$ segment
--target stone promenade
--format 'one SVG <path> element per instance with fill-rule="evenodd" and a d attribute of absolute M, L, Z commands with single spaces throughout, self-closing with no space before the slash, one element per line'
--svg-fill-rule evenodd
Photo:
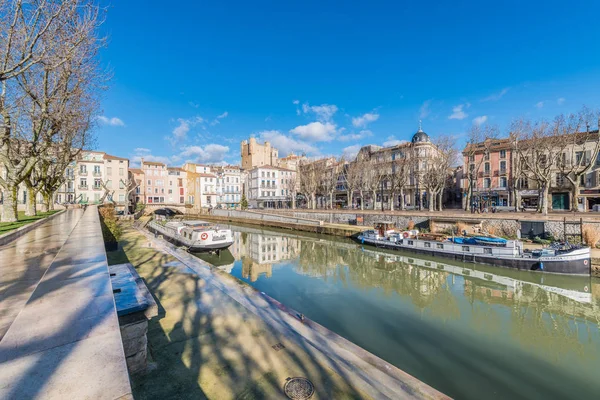
<path fill-rule="evenodd" d="M 97 209 L 90 206 L 86 211 L 70 210 L 46 222 L 32 231 L 0 248 L 0 399 L 131 399 L 131 391 L 113 296 Z"/>

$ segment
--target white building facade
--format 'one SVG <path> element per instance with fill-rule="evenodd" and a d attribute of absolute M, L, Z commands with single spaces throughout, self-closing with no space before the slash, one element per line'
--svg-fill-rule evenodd
<path fill-rule="evenodd" d="M 295 181 L 295 171 L 277 167 L 269 166 L 262 166 L 249 170 L 247 176 L 247 182 L 248 204 L 253 207 L 260 208 L 289 208 L 291 205 L 291 197 L 293 194 L 292 185 Z"/>

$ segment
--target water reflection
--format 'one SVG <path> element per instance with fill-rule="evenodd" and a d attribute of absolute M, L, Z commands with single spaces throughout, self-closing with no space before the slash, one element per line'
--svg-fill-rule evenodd
<path fill-rule="evenodd" d="M 376 250 L 349 241 L 232 226 L 235 231 L 235 242 L 228 254 L 224 253 L 212 264 L 244 280 L 273 297 L 448 394 L 462 398 L 594 398 L 600 387 L 595 375 L 600 366 L 600 305 L 598 280 L 582 277 L 551 275 L 448 262 L 437 259 Z"/>

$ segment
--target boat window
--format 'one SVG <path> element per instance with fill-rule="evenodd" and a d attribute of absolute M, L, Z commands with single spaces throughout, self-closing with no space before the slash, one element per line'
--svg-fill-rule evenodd
<path fill-rule="evenodd" d="M 444 247 L 442 243 L 437 243 L 436 246 L 438 249 L 443 249 L 443 247 Z"/>
<path fill-rule="evenodd" d="M 413 241 L 412 240 L 408 240 L 408 245 L 413 245 Z"/>
<path fill-rule="evenodd" d="M 431 247 L 431 243 L 429 242 L 425 242 L 424 245 L 424 247 L 430 248 Z"/>
<path fill-rule="evenodd" d="M 492 249 L 490 248 L 484 248 L 484 254 L 492 254 Z"/>
<path fill-rule="evenodd" d="M 464 251 L 468 251 L 466 252 L 470 251 L 469 246 L 462 246 L 462 250 Z"/>

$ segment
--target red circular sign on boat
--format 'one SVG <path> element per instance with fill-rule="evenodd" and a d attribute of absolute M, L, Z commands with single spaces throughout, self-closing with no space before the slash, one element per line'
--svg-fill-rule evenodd
<path fill-rule="evenodd" d="M 408 238 L 409 237 L 409 233 L 408 232 L 404 232 L 403 235 L 404 238 Z"/>
<path fill-rule="evenodd" d="M 206 233 L 202 233 L 201 235 L 201 239 L 204 240 L 206 240 L 208 238 L 208 234 Z"/>
<path fill-rule="evenodd" d="M 588 263 L 588 260 L 586 260 L 588 259 L 584 260 L 584 265 L 586 265 L 587 267 Z"/>

